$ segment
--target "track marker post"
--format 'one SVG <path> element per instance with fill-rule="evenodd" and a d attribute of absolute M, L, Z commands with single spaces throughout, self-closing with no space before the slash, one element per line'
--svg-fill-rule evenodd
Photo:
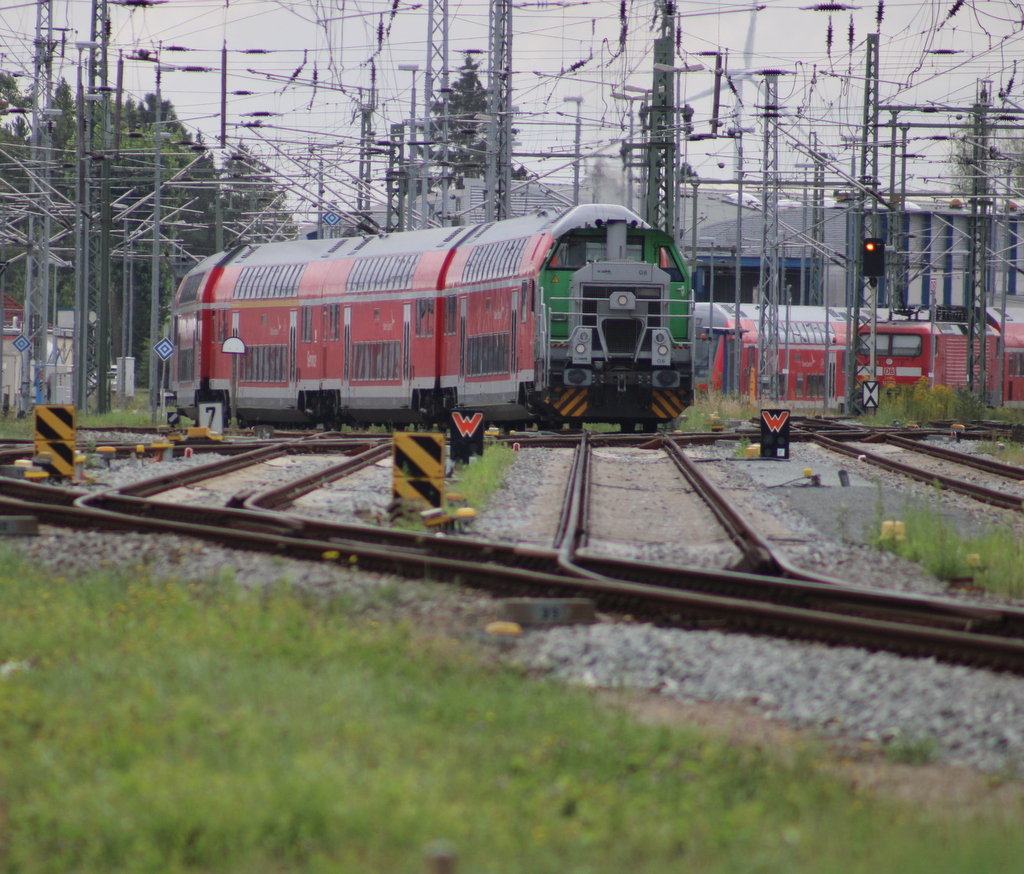
<path fill-rule="evenodd" d="M 402 499 L 425 502 L 429 507 L 441 508 L 444 491 L 444 480 L 446 447 L 444 433 L 422 432 L 394 432 L 392 443 L 392 459 L 393 463 L 392 496 L 396 502 Z"/>

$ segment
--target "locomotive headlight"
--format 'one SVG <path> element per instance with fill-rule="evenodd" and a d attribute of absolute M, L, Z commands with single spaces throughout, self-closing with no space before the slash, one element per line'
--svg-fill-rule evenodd
<path fill-rule="evenodd" d="M 657 367 L 671 366 L 672 362 L 670 338 L 669 333 L 663 329 L 653 330 L 651 336 L 652 345 L 651 360 L 652 366 Z"/>
<path fill-rule="evenodd" d="M 583 326 L 578 326 L 572 330 L 569 340 L 569 346 L 572 365 L 591 365 L 593 358 L 593 330 Z"/>

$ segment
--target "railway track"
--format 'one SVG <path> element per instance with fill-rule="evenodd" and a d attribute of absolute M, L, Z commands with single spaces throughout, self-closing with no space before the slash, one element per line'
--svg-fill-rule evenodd
<path fill-rule="evenodd" d="M 947 599 L 889 593 L 846 585 L 787 566 L 686 459 L 681 444 L 668 438 L 660 447 L 710 506 L 742 551 L 747 570 L 710 570 L 598 556 L 587 550 L 591 440 L 581 435 L 577 445 L 555 549 L 494 543 L 456 536 L 443 537 L 364 526 L 337 524 L 296 516 L 283 511 L 295 498 L 384 456 L 388 447 L 357 441 L 322 440 L 252 448 L 246 453 L 185 471 L 184 478 L 193 483 L 288 452 L 322 451 L 348 454 L 341 461 L 286 485 L 236 496 L 224 507 L 187 506 L 159 500 L 159 493 L 184 482 L 182 472 L 155 477 L 127 488 L 92 493 L 0 480 L 0 511 L 35 516 L 45 523 L 82 528 L 178 533 L 238 548 L 319 561 L 341 561 L 361 568 L 460 583 L 504 595 L 585 596 L 593 598 L 601 609 L 683 627 L 708 626 L 861 646 L 1024 672 L 1024 609 L 977 606 Z"/>
<path fill-rule="evenodd" d="M 934 485 L 961 494 L 988 505 L 1018 512 L 1024 510 L 1024 499 L 1017 495 L 979 484 L 969 480 L 910 464 L 860 446 L 852 446 L 822 435 L 814 435 L 814 441 L 824 448 L 926 484 Z M 917 452 L 955 464 L 983 471 L 990 475 L 1013 479 L 1019 483 L 1024 477 L 1024 470 L 997 462 L 970 458 L 962 453 L 952 453 L 939 447 L 927 446 L 893 435 L 884 437 L 886 441 L 913 452 Z"/>

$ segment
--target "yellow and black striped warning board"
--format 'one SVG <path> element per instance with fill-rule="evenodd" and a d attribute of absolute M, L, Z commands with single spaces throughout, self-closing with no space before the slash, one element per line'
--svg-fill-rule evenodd
<path fill-rule="evenodd" d="M 584 387 L 572 387 L 560 390 L 555 388 L 551 404 L 561 415 L 567 418 L 583 416 L 588 408 L 588 389 Z"/>
<path fill-rule="evenodd" d="M 393 436 L 393 497 L 424 500 L 430 507 L 440 507 L 444 490 L 445 452 L 445 437 L 444 433 L 422 432 L 395 432 Z"/>
<path fill-rule="evenodd" d="M 72 405 L 35 405 L 34 410 L 35 425 L 34 438 L 34 447 L 36 455 L 49 454 L 49 461 L 47 467 L 53 475 L 72 478 L 75 471 L 74 463 L 76 440 L 76 408 Z"/>
<path fill-rule="evenodd" d="M 662 419 L 673 419 L 682 414 L 686 407 L 684 396 L 682 391 L 678 389 L 668 390 L 662 390 L 654 389 L 652 393 L 651 409 L 655 417 Z"/>

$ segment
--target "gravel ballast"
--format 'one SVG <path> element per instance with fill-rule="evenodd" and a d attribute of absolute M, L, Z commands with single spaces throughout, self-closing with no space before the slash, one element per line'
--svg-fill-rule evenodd
<path fill-rule="evenodd" d="M 987 772 L 1020 773 L 1024 768 L 1024 678 L 881 653 L 727 633 L 662 629 L 636 623 L 603 621 L 592 626 L 527 631 L 504 655 L 529 669 L 588 686 L 645 690 L 684 702 L 723 702 L 753 709 L 770 719 L 817 730 L 824 735 L 933 749 L 940 761 L 967 764 Z M 35 565 L 58 575 L 68 575 L 68 558 L 74 556 L 76 573 L 113 566 L 145 568 L 158 576 L 193 582 L 229 577 L 249 587 L 287 583 L 349 598 L 356 609 L 407 615 L 451 633 L 474 637 L 497 608 L 485 597 L 444 586 L 367 573 L 331 562 L 302 562 L 219 548 L 176 536 L 97 534 L 44 528 L 40 537 L 9 541 Z M 861 533 L 853 526 L 838 534 L 834 516 L 840 501 L 852 502 L 855 489 L 822 489 L 767 487 L 739 463 L 713 458 L 735 450 L 723 447 L 690 452 L 719 486 L 744 492 L 743 512 L 772 518 L 791 558 L 804 566 L 861 585 L 949 595 L 944 586 L 910 563 L 857 542 Z M 481 513 L 475 534 L 492 539 L 549 545 L 571 457 L 570 449 L 523 449 L 517 456 L 504 486 Z M 373 467 L 332 485 L 296 511 L 362 524 L 387 504 L 390 471 Z M 158 465 L 124 465 L 102 477 L 107 487 L 164 472 Z M 834 482 L 827 460 L 813 447 L 794 446 L 793 467 L 813 466 Z M 956 497 L 947 505 L 950 515 L 964 514 L 984 524 L 992 515 Z M 873 472 L 842 462 L 865 481 L 860 498 L 874 501 Z M 299 476 L 299 465 L 267 469 L 270 478 Z M 881 476 L 886 492 L 909 488 Z M 776 479 L 787 475 L 780 466 L 771 473 Z M 686 550 L 665 553 L 674 561 Z"/>

